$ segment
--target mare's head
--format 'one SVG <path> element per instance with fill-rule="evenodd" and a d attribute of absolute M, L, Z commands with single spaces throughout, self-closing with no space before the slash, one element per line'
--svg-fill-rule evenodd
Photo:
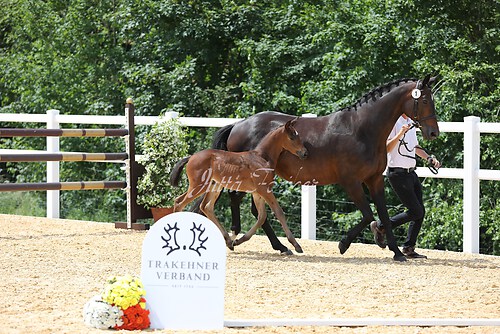
<path fill-rule="evenodd" d="M 294 125 L 297 121 L 298 117 L 294 119 L 287 122 L 283 127 L 283 129 L 285 136 L 283 136 L 282 145 L 284 149 L 297 156 L 301 159 L 307 158 L 308 152 L 303 143 L 297 131 L 294 127 Z"/>
<path fill-rule="evenodd" d="M 435 77 L 431 78 L 429 74 L 423 80 L 419 80 L 415 83 L 411 82 L 407 84 L 409 88 L 408 93 L 408 102 L 405 103 L 402 111 L 414 121 L 415 126 L 419 127 L 425 139 L 432 140 L 438 137 L 439 133 L 439 129 L 436 117 L 435 107 L 431 87 L 436 79 Z"/>

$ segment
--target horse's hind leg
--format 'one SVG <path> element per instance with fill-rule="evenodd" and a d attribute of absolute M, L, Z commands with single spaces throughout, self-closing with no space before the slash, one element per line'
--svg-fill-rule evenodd
<path fill-rule="evenodd" d="M 289 242 L 294 246 L 295 250 L 299 253 L 304 253 L 301 247 L 294 237 L 287 224 L 285 215 L 277 200 L 272 192 L 268 192 L 266 188 L 266 191 L 262 192 L 261 195 L 265 200 L 272 210 L 279 221 L 282 227 Z"/>
<path fill-rule="evenodd" d="M 350 246 L 352 242 L 370 222 L 374 220 L 373 212 L 367 199 L 365 194 L 361 183 L 357 181 L 343 184 L 342 185 L 349 197 L 354 203 L 359 210 L 360 210 L 362 214 L 362 218 L 361 222 L 357 224 L 348 231 L 346 235 L 340 241 L 338 245 L 341 254 L 343 254 L 347 251 Z"/>
<path fill-rule="evenodd" d="M 186 205 L 190 203 L 191 201 L 195 199 L 196 198 L 191 197 L 188 195 L 189 191 L 188 189 L 188 191 L 184 193 L 178 197 L 174 200 L 174 206 L 173 211 L 176 212 L 182 211 Z"/>
<path fill-rule="evenodd" d="M 192 206 L 190 210 L 192 212 L 200 214 L 203 214 L 200 208 L 200 205 L 203 200 L 204 194 L 202 197 L 197 199 Z"/>
<path fill-rule="evenodd" d="M 227 232 L 224 228 L 220 223 L 214 213 L 214 209 L 215 203 L 222 189 L 218 190 L 213 189 L 205 194 L 201 203 L 200 206 L 201 211 L 218 227 L 222 234 L 225 240 L 227 246 L 230 250 L 234 250 L 233 241 Z"/>
<path fill-rule="evenodd" d="M 353 240 L 360 234 L 362 230 L 368 226 L 370 222 L 374 220 L 374 216 L 369 203 L 363 190 L 362 184 L 358 182 L 348 183 L 341 184 L 362 214 L 362 221 L 348 231 L 346 236 L 341 239 L 338 245 L 341 254 L 344 254 L 348 249 Z M 406 260 L 404 256 L 395 244 L 395 240 L 392 234 L 391 227 L 383 195 L 383 179 L 381 176 L 378 186 L 382 190 L 374 191 L 374 188 L 367 184 L 370 190 L 370 193 L 379 211 L 379 215 L 386 229 L 389 248 L 395 253 L 394 259 L 398 261 L 404 261 Z M 390 244 L 390 236 L 392 236 L 393 240 Z M 399 252 L 402 256 L 397 256 Z M 382 197 L 379 196 L 381 192 Z"/>
<path fill-rule="evenodd" d="M 208 187 L 208 184 L 202 182 L 193 177 L 189 178 L 189 183 L 188 190 L 184 193 L 176 198 L 174 201 L 174 212 L 178 212 L 184 210 L 185 206 L 192 202 L 206 191 Z"/>
<path fill-rule="evenodd" d="M 256 232 L 259 227 L 266 221 L 267 215 L 264 199 L 256 193 L 253 193 L 252 195 L 255 207 L 258 212 L 257 217 L 257 222 L 240 238 L 235 240 L 234 243 L 235 245 L 239 245 L 244 242 L 249 240 Z"/>
<path fill-rule="evenodd" d="M 231 230 L 233 231 L 232 236 L 232 240 L 236 239 L 236 238 L 241 231 L 240 208 L 243 197 L 247 194 L 245 192 L 231 191 L 232 190 L 228 191 L 228 192 L 230 199 L 230 203 L 232 219 L 232 223 Z"/>
<path fill-rule="evenodd" d="M 397 245 L 396 239 L 393 233 L 392 226 L 387 209 L 384 192 L 383 185 L 383 178 L 374 177 L 374 178 L 368 180 L 366 183 L 373 201 L 376 207 L 379 218 L 384 226 L 385 232 L 386 230 L 387 244 L 389 249 L 394 252 L 393 260 L 402 262 L 407 260 L 406 258 L 400 250 Z"/>

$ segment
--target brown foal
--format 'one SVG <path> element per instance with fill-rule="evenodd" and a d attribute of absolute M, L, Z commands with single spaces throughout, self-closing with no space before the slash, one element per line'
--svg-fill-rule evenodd
<path fill-rule="evenodd" d="M 302 159 L 307 158 L 308 152 L 294 127 L 297 117 L 267 134 L 254 150 L 243 152 L 233 152 L 211 149 L 203 150 L 181 160 L 174 166 L 170 179 L 172 185 L 177 186 L 184 166 L 189 180 L 189 189 L 175 200 L 174 212 L 182 211 L 185 206 L 201 195 L 205 195 L 200 206 L 201 211 L 218 226 L 224 237 L 227 247 L 233 250 L 235 245 L 239 245 L 252 237 L 265 221 L 267 216 L 265 205 L 266 202 L 270 207 L 281 224 L 287 238 L 297 252 L 302 253 L 302 249 L 295 239 L 286 222 L 285 216 L 272 191 L 274 180 L 276 164 L 281 153 L 286 150 Z M 239 239 L 233 240 L 215 216 L 214 207 L 219 194 L 224 188 L 235 191 L 251 193 L 258 213 L 257 222 Z"/>

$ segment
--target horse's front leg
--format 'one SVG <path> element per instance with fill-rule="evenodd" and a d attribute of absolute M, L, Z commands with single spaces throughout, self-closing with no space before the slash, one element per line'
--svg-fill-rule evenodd
<path fill-rule="evenodd" d="M 377 209 L 378 216 L 384 227 L 386 233 L 387 243 L 390 250 L 394 252 L 394 257 L 392 258 L 396 261 L 402 262 L 406 261 L 406 257 L 402 253 L 397 245 L 396 239 L 393 233 L 392 226 L 389 216 L 387 208 L 385 199 L 384 190 L 383 176 L 379 176 L 381 177 L 374 178 L 366 183 L 373 201 Z"/>

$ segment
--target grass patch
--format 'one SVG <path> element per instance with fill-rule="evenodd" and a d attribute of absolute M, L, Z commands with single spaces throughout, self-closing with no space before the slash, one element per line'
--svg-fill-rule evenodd
<path fill-rule="evenodd" d="M 0 213 L 5 214 L 32 216 L 42 217 L 46 216 L 45 202 L 44 202 L 38 193 L 32 192 L 0 192 Z"/>

